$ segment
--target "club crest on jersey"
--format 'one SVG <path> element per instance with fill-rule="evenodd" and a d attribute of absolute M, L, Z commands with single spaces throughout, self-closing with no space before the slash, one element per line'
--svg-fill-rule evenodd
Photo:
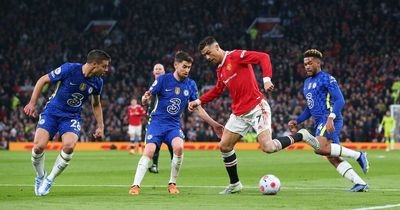
<path fill-rule="evenodd" d="M 313 83 L 313 89 L 315 89 L 317 85 L 317 83 Z"/>
<path fill-rule="evenodd" d="M 90 95 L 93 91 L 93 88 L 91 87 L 89 87 L 88 92 Z"/>
<path fill-rule="evenodd" d="M 61 67 L 58 68 L 54 71 L 55 75 L 59 75 L 61 72 Z"/>
<path fill-rule="evenodd" d="M 228 63 L 226 68 L 229 72 L 232 68 L 232 64 L 230 63 Z"/>
<path fill-rule="evenodd" d="M 180 87 L 175 87 L 175 94 L 178 95 L 180 94 Z"/>
<path fill-rule="evenodd" d="M 81 83 L 79 87 L 81 91 L 82 91 L 86 90 L 86 86 L 87 87 L 85 83 Z"/>
<path fill-rule="evenodd" d="M 189 95 L 189 91 L 188 90 L 184 90 L 184 96 L 188 96 Z"/>

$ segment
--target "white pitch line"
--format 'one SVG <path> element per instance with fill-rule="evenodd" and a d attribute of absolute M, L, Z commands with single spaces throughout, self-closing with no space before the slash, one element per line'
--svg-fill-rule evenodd
<path fill-rule="evenodd" d="M 351 209 L 352 210 L 368 210 L 381 209 L 385 209 L 397 207 L 400 207 L 400 204 L 395 204 L 393 205 L 376 206 L 363 208 Z"/>
<path fill-rule="evenodd" d="M 287 190 L 337 190 L 344 191 L 348 190 L 346 188 L 330 187 L 309 187 L 295 186 L 291 186 L 287 187 L 283 186 L 282 189 Z M 128 188 L 132 186 L 130 185 L 120 185 L 116 184 L 104 185 L 88 185 L 83 184 L 83 185 L 76 184 L 60 185 L 56 184 L 53 186 L 58 187 L 119 187 L 124 188 L 128 187 Z M 180 185 L 179 186 L 179 187 L 184 188 L 224 188 L 227 186 L 218 186 L 214 185 L 208 186 Z M 27 184 L 0 184 L 0 187 L 32 187 L 35 185 Z M 390 188 L 372 188 L 374 189 L 370 189 L 370 191 L 385 191 L 400 192 L 400 189 Z M 154 187 L 159 188 L 165 187 L 167 185 L 143 185 L 140 187 L 150 188 Z M 258 189 L 258 187 L 254 186 L 244 186 L 245 189 Z"/>

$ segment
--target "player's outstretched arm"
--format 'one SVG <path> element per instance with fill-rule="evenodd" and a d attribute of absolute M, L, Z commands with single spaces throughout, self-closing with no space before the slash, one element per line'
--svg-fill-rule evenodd
<path fill-rule="evenodd" d="M 97 138 L 102 138 L 104 135 L 104 128 L 103 115 L 102 106 L 100 100 L 100 96 L 98 95 L 93 95 L 92 98 L 92 106 L 93 112 L 95 116 L 98 126 L 98 127 L 95 132 L 94 137 Z"/>
<path fill-rule="evenodd" d="M 37 82 L 35 86 L 30 100 L 28 104 L 24 107 L 24 111 L 28 116 L 32 116 L 35 117 L 36 115 L 36 104 L 44 85 L 50 83 L 50 79 L 48 75 L 46 74 L 47 75 L 43 75 Z"/>
<path fill-rule="evenodd" d="M 250 51 L 242 50 L 236 59 L 241 63 L 252 64 L 257 64 L 261 66 L 264 86 L 265 91 L 271 91 L 275 88 L 271 80 L 272 76 L 272 66 L 270 58 L 270 56 L 266 53 L 254 51 Z"/>
<path fill-rule="evenodd" d="M 219 139 L 220 137 L 221 139 L 224 127 L 224 126 L 220 124 L 210 117 L 206 111 L 200 106 L 196 106 L 198 107 L 194 110 L 199 114 L 200 118 L 201 118 L 211 126 L 213 127 L 214 131 L 218 137 Z"/>

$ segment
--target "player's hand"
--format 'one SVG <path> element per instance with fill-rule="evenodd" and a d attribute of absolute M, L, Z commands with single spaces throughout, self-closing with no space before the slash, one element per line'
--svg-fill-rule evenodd
<path fill-rule="evenodd" d="M 196 101 L 193 101 L 189 102 L 188 106 L 188 110 L 191 112 L 193 112 L 199 105 Z"/>
<path fill-rule="evenodd" d="M 223 125 L 219 124 L 215 125 L 217 126 L 213 126 L 213 129 L 217 136 L 217 137 L 221 139 L 223 133 L 224 127 Z"/>
<path fill-rule="evenodd" d="M 326 129 L 328 133 L 333 133 L 335 130 L 334 124 L 333 122 L 333 118 L 328 117 L 328 119 L 326 125 Z"/>
<path fill-rule="evenodd" d="M 288 123 L 288 127 L 290 132 L 293 134 L 293 133 L 297 133 L 297 121 L 295 120 L 290 120 Z"/>
<path fill-rule="evenodd" d="M 267 81 L 269 82 L 264 83 L 264 88 L 266 92 L 271 91 L 274 89 L 274 86 L 272 82 L 271 81 Z"/>
<path fill-rule="evenodd" d="M 151 96 L 151 92 L 150 91 L 146 91 L 142 97 L 142 105 L 144 105 L 148 104 L 149 101 Z"/>
<path fill-rule="evenodd" d="M 34 103 L 30 102 L 24 107 L 24 113 L 29 116 L 36 117 L 36 105 Z"/>
<path fill-rule="evenodd" d="M 94 134 L 93 135 L 94 138 L 97 139 L 102 139 L 104 135 L 104 128 L 97 128 Z"/>

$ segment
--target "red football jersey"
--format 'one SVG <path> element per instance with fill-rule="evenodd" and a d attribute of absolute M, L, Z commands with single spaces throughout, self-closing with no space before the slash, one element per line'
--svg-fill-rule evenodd
<path fill-rule="evenodd" d="M 141 125 L 141 117 L 145 115 L 146 113 L 146 112 L 142 106 L 138 105 L 134 106 L 134 107 L 130 105 L 128 108 L 128 111 L 129 125 L 136 126 Z"/>
<path fill-rule="evenodd" d="M 238 116 L 246 113 L 253 109 L 264 97 L 260 91 L 258 86 L 252 66 L 252 64 L 257 64 L 261 65 L 263 78 L 272 78 L 272 67 L 269 56 L 268 54 L 259 52 L 242 50 L 235 50 L 228 52 L 227 50 L 222 62 L 217 69 L 217 78 L 218 76 L 217 84 L 210 90 L 200 97 L 201 104 L 205 104 L 211 101 L 222 93 L 227 86 L 232 100 L 232 113 Z"/>

